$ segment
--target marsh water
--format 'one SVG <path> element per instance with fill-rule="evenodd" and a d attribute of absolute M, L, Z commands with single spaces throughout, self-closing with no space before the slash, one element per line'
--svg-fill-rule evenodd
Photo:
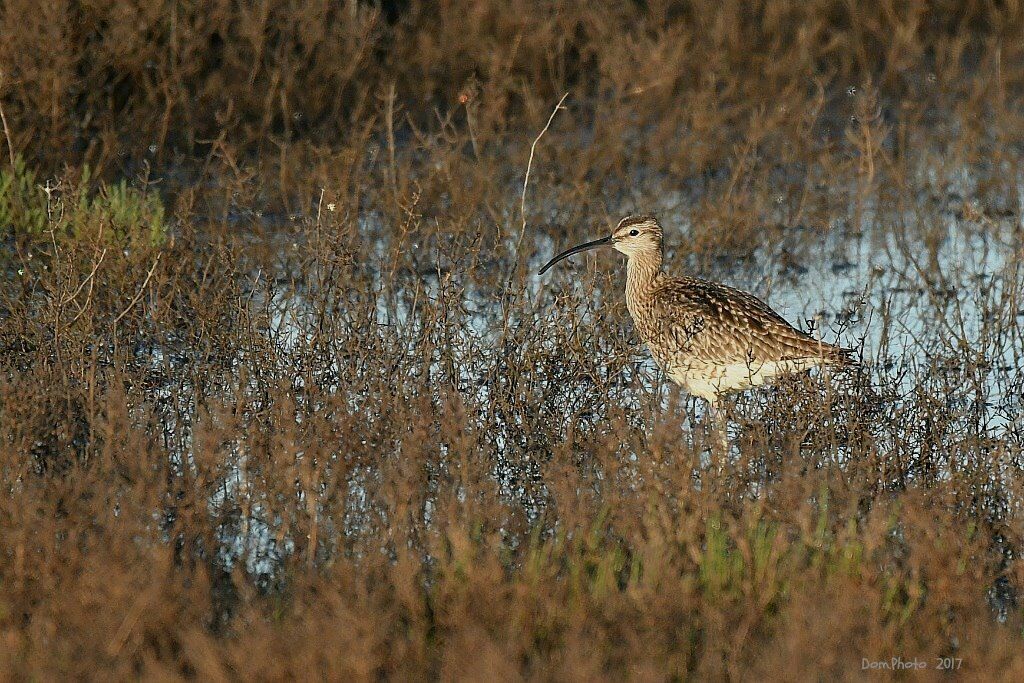
<path fill-rule="evenodd" d="M 685 199 L 675 198 L 657 213 L 666 230 L 666 270 L 719 280 L 762 296 L 790 322 L 825 339 L 856 349 L 877 400 L 887 401 L 895 413 L 925 387 L 945 397 L 953 429 L 987 435 L 993 444 L 1019 444 L 1024 431 L 1024 267 L 1024 232 L 1019 211 L 986 209 L 971 200 L 970 173 L 964 172 L 963 186 L 921 199 L 930 209 L 879 216 L 870 204 L 856 207 L 857 223 L 845 216 L 818 237 L 798 227 L 780 231 L 769 243 L 736 260 L 699 260 L 681 246 L 694 226 L 673 208 Z M 500 348 L 511 318 L 549 320 L 540 324 L 565 325 L 567 319 L 586 322 L 597 336 L 615 340 L 628 350 L 626 363 L 619 359 L 599 371 L 624 388 L 615 395 L 627 410 L 640 412 L 654 404 L 661 411 L 680 409 L 678 398 L 636 339 L 620 299 L 625 266 L 614 252 L 579 255 L 552 274 L 541 278 L 536 269 L 565 244 L 543 234 L 527 250 L 528 275 L 516 295 L 504 300 L 495 289 L 464 282 L 455 305 L 464 317 L 448 341 L 458 362 L 457 385 L 478 405 L 487 406 L 501 381 L 486 350 Z M 256 303 L 272 312 L 268 331 L 285 368 L 292 353 L 316 340 L 319 316 L 309 303 L 317 286 L 307 278 L 299 284 L 285 265 L 277 276 L 293 284 Z M 282 555 L 292 552 L 293 542 L 276 534 L 273 514 L 256 504 L 245 519 L 224 529 L 222 558 L 227 567 L 242 558 L 250 573 L 271 578 Z M 406 340 L 417 326 L 418 300 L 437 301 L 445 296 L 443 282 L 460 277 L 425 253 L 420 269 L 406 273 L 406 286 L 376 299 L 376 323 Z M 538 520 L 545 507 L 545 485 L 524 483 L 523 470 L 536 467 L 520 457 L 507 459 L 504 453 L 530 447 L 518 442 L 525 421 L 505 414 L 487 415 L 484 408 L 479 417 L 494 433 L 488 443 L 494 451 L 494 472 L 505 495 L 522 500 L 529 517 Z M 360 221 L 364 241 L 372 245 L 371 282 L 381 293 L 388 289 L 388 250 L 371 219 Z M 318 219 L 298 215 L 267 233 L 273 248 L 285 253 L 303 250 L 288 223 L 308 225 Z M 345 523 L 356 525 L 372 505 L 358 480 L 373 474 L 354 469 L 347 504 L 353 512 Z M 212 504 L 223 504 L 247 487 L 243 454 Z M 340 368 L 328 366 L 314 375 L 294 378 L 297 392 L 310 380 L 332 387 Z M 739 416 L 757 405 L 765 389 L 739 396 L 734 408 Z M 569 373 L 587 374 L 603 364 L 597 357 L 590 367 L 566 368 Z M 429 365 L 440 377 L 453 371 L 438 359 Z M 692 399 L 687 412 L 698 418 L 704 406 Z M 687 419 L 683 430 L 700 430 L 700 419 Z M 999 466 L 1006 477 L 1017 476 L 1011 464 Z M 621 456 L 634 462 L 639 455 L 626 449 Z M 431 502 L 420 512 L 430 524 Z M 957 465 L 952 459 L 938 466 L 947 471 Z M 894 448 L 897 436 L 879 440 Z M 733 457 L 740 457 L 738 440 L 732 445 Z M 254 281 L 269 274 L 253 272 Z M 1018 201 L 1024 206 L 1024 183 Z"/>

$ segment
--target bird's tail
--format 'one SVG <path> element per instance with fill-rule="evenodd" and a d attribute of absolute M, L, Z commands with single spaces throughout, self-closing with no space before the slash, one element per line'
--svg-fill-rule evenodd
<path fill-rule="evenodd" d="M 822 344 L 822 349 L 825 360 L 830 365 L 841 368 L 854 367 L 859 365 L 859 355 L 855 349 L 848 348 L 831 345 Z"/>
<path fill-rule="evenodd" d="M 847 368 L 859 366 L 859 354 L 856 349 L 842 347 L 802 334 L 800 338 L 787 340 L 789 344 L 788 357 L 815 361 L 814 365 L 826 365 L 838 368 Z"/>
<path fill-rule="evenodd" d="M 859 365 L 859 356 L 856 350 L 838 346 L 819 340 L 807 339 L 802 341 L 799 350 L 799 354 L 822 360 L 822 364 L 840 368 L 853 367 Z"/>

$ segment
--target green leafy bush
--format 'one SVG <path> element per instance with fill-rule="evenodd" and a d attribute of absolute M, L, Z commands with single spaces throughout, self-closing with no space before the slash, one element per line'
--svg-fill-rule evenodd
<path fill-rule="evenodd" d="M 0 171 L 0 230 L 19 236 L 49 236 L 51 232 L 58 237 L 96 238 L 118 244 L 144 241 L 150 244 L 159 244 L 167 233 L 163 205 L 156 195 L 131 186 L 124 180 L 111 184 L 100 184 L 97 189 L 91 189 L 91 174 L 88 167 L 84 168 L 80 178 L 74 181 L 64 180 L 47 186 L 41 183 L 37 173 L 18 157 L 13 167 Z"/>
<path fill-rule="evenodd" d="M 45 192 L 38 184 L 34 171 L 28 168 L 22 158 L 17 157 L 14 167 L 0 171 L 0 228 L 5 232 L 12 229 L 15 234 L 42 234 L 47 226 L 47 200 Z"/>

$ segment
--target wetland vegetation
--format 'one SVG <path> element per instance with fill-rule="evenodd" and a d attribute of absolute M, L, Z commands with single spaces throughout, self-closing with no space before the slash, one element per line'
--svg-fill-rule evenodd
<path fill-rule="evenodd" d="M 1014 3 L 934 1 L 444 2 L 105 2 L 5 0 L 0 9 L 0 667 L 9 679 L 126 678 L 202 679 L 861 679 L 866 662 L 924 661 L 932 674 L 944 657 L 973 678 L 1019 680 L 1024 673 L 1024 416 L 1024 8 Z M 666 229 L 667 270 L 712 278 L 758 293 L 793 323 L 858 350 L 864 371 L 850 377 L 806 376 L 730 400 L 732 451 L 714 458 L 697 403 L 667 384 L 636 339 L 623 300 L 623 266 L 614 255 L 574 259 L 540 280 L 535 270 L 561 248 L 603 235 L 620 216 L 654 211 Z"/>

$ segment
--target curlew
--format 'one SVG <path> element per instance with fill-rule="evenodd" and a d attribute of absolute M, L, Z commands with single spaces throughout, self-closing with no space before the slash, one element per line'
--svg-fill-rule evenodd
<path fill-rule="evenodd" d="M 673 277 L 663 273 L 663 230 L 654 216 L 644 215 L 623 218 L 609 236 L 573 247 L 552 258 L 539 272 L 544 273 L 556 263 L 574 254 L 608 245 L 627 256 L 626 302 L 637 331 L 666 375 L 690 394 L 706 400 L 714 413 L 718 401 L 724 394 L 760 385 L 776 377 L 826 365 L 846 365 L 851 363 L 851 351 L 815 339 L 791 325 L 765 303 L 751 294 L 722 284 L 694 277 Z"/>

